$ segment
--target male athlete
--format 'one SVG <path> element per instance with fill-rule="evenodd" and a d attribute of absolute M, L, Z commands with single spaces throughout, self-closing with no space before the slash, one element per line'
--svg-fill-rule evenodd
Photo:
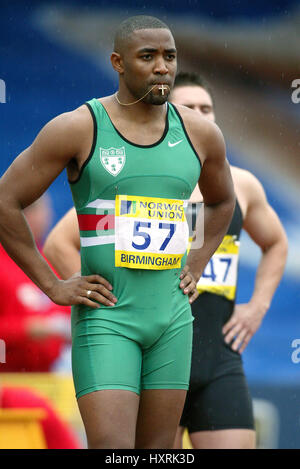
<path fill-rule="evenodd" d="M 263 188 L 259 182 L 250 172 L 231 166 L 231 170 L 237 199 L 235 210 L 229 230 L 217 252 L 209 262 L 197 286 L 198 290 L 201 294 L 192 304 L 192 311 L 195 318 L 192 361 L 191 388 L 188 392 L 181 424 L 189 429 L 190 437 L 194 448 L 253 448 L 255 444 L 254 426 L 251 399 L 245 378 L 240 354 L 245 348 L 250 339 L 259 327 L 282 275 L 287 254 L 287 240 L 282 226 L 276 214 L 267 202 Z M 63 277 L 68 278 L 80 269 L 80 241 L 76 211 L 72 208 L 53 229 L 49 235 L 44 246 L 44 252 Z M 243 305 L 234 305 L 236 290 L 239 243 L 240 232 L 243 227 L 262 250 L 262 257 L 258 267 L 255 288 L 250 302 Z M 214 106 L 208 86 L 197 73 L 178 73 L 170 98 L 171 102 L 183 105 L 195 110 L 208 120 L 215 121 Z M 200 202 L 202 198 L 197 186 L 191 197 L 191 202 Z M 180 448 L 183 426 L 177 433 L 176 446 Z"/>
<path fill-rule="evenodd" d="M 72 304 L 73 372 L 76 393 L 90 448 L 172 448 L 188 387 L 191 349 L 192 321 L 190 304 L 197 296 L 196 281 L 226 232 L 233 212 L 235 200 L 230 170 L 226 158 L 223 138 L 217 126 L 187 108 L 168 105 L 167 101 L 176 73 L 176 49 L 172 34 L 165 24 L 153 17 L 137 16 L 124 21 L 117 30 L 111 60 L 113 68 L 119 75 L 119 90 L 115 95 L 93 100 L 73 111 L 63 114 L 49 122 L 41 131 L 31 146 L 16 159 L 0 181 L 0 240 L 9 254 L 53 301 L 59 304 Z M 37 251 L 21 210 L 39 197 L 66 166 L 80 227 L 82 276 L 63 281 L 57 278 Z M 205 205 L 205 246 L 190 254 L 186 266 L 187 225 L 184 214 L 184 206 L 198 181 Z"/>
<path fill-rule="evenodd" d="M 175 446 L 180 447 L 184 427 L 188 428 L 191 441 L 194 448 L 232 448 L 239 449 L 255 447 L 255 437 L 251 398 L 249 392 L 243 369 L 241 354 L 259 327 L 270 305 L 273 296 L 283 273 L 287 255 L 287 238 L 278 217 L 267 201 L 263 188 L 258 180 L 249 172 L 231 165 L 231 171 L 237 200 L 233 218 L 224 240 L 206 267 L 197 285 L 200 296 L 193 302 L 192 311 L 195 320 L 193 324 L 193 349 L 190 385 Z M 248 233 L 256 244 L 261 248 L 262 256 L 257 269 L 255 287 L 250 301 L 246 304 L 235 305 L 240 232 L 242 228 Z M 194 73 L 182 73 L 177 76 L 171 97 L 172 102 L 190 107 L 209 120 L 215 121 L 214 104 L 209 89 L 201 77 Z M 203 199 L 197 186 L 191 197 L 191 202 L 199 202 Z"/>

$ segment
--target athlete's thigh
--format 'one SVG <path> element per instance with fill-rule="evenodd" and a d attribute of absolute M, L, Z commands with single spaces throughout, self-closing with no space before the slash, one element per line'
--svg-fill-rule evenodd
<path fill-rule="evenodd" d="M 254 430 L 244 429 L 226 429 L 228 430 L 207 431 L 197 432 L 189 434 L 193 448 L 198 449 L 255 449 L 255 444 L 256 436 Z"/>
<path fill-rule="evenodd" d="M 205 387 L 189 394 L 186 403 L 181 423 L 186 421 L 189 432 L 190 439 L 194 449 L 251 449 L 255 448 L 255 435 L 252 402 L 246 380 L 241 368 L 241 373 L 224 375 L 212 381 Z"/>
<path fill-rule="evenodd" d="M 149 389 L 141 392 L 140 403 L 138 415 L 136 434 L 136 448 L 145 448 L 168 449 L 173 447 L 175 437 L 186 395 L 186 391 L 182 389 Z"/>
<path fill-rule="evenodd" d="M 81 320 L 73 331 L 72 344 L 72 369 L 77 398 L 91 392 L 106 389 L 122 389 L 140 394 L 140 383 L 142 356 L 142 352 L 140 347 L 137 343 L 113 329 L 113 324 L 109 324 L 96 318 L 95 320 Z"/>
<path fill-rule="evenodd" d="M 78 404 L 83 422 L 85 427 L 89 448 L 134 448 L 135 436 L 135 431 L 139 402 L 139 395 L 130 391 L 115 389 L 109 390 L 102 390 L 86 394 L 78 399 Z"/>
<path fill-rule="evenodd" d="M 192 346 L 192 317 L 189 309 L 184 312 L 180 317 L 178 321 L 174 321 L 164 332 L 152 346 L 143 351 L 141 386 L 141 390 L 152 389 L 178 389 L 187 390 L 189 386 Z"/>
<path fill-rule="evenodd" d="M 136 444 L 138 448 L 172 448 L 183 407 L 189 383 L 192 341 L 192 316 L 189 308 L 182 312 L 178 318 L 174 320 L 154 344 L 143 353 L 142 378 L 141 385 L 142 391 L 138 419 Z"/>
<path fill-rule="evenodd" d="M 185 410 L 185 419 L 182 419 L 182 423 L 186 424 L 190 434 L 203 431 L 213 431 L 239 429 L 254 430 L 254 424 L 252 402 L 250 394 L 244 374 L 241 369 L 240 373 L 226 374 L 214 379 L 198 392 L 194 392 L 189 396 Z"/>

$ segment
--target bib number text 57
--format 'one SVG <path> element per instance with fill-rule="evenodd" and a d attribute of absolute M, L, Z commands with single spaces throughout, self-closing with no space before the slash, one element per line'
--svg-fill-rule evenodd
<path fill-rule="evenodd" d="M 150 233 L 140 230 L 146 228 L 151 229 L 151 222 L 143 222 L 135 221 L 133 228 L 133 237 L 140 237 L 143 242 L 138 244 L 132 241 L 132 245 L 135 249 L 140 250 L 144 250 L 148 248 L 151 242 L 151 238 Z M 165 223 L 159 222 L 159 230 L 168 230 L 167 236 L 165 238 L 159 249 L 160 251 L 164 251 L 172 238 L 174 234 L 176 229 L 176 225 L 172 223 Z"/>

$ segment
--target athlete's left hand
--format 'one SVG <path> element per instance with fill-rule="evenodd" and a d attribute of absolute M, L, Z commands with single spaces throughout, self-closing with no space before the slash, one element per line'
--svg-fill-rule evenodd
<path fill-rule="evenodd" d="M 250 303 L 234 305 L 235 307 L 232 315 L 228 322 L 223 326 L 222 331 L 225 337 L 224 340 L 229 345 L 232 341 L 231 347 L 233 350 L 242 353 L 245 349 L 249 342 L 260 326 L 265 313 L 260 310 L 260 309 L 249 302 Z"/>
<path fill-rule="evenodd" d="M 196 287 L 197 283 L 194 278 L 193 274 L 190 271 L 189 265 L 185 265 L 185 266 L 181 272 L 180 277 L 180 287 L 185 295 L 189 295 L 189 301 L 190 305 L 199 295 L 199 294 Z"/>

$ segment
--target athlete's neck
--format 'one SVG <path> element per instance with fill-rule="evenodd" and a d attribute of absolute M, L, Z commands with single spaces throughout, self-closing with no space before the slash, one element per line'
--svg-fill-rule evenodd
<path fill-rule="evenodd" d="M 109 113 L 118 114 L 119 117 L 125 118 L 129 121 L 136 122 L 140 124 L 148 124 L 154 121 L 158 120 L 165 121 L 166 114 L 167 110 L 167 102 L 160 105 L 154 105 L 146 103 L 142 101 L 131 106 L 124 106 L 120 105 L 116 99 L 115 94 L 106 98 L 101 98 L 100 101 L 102 103 Z M 123 101 L 119 98 L 122 103 Z"/>

